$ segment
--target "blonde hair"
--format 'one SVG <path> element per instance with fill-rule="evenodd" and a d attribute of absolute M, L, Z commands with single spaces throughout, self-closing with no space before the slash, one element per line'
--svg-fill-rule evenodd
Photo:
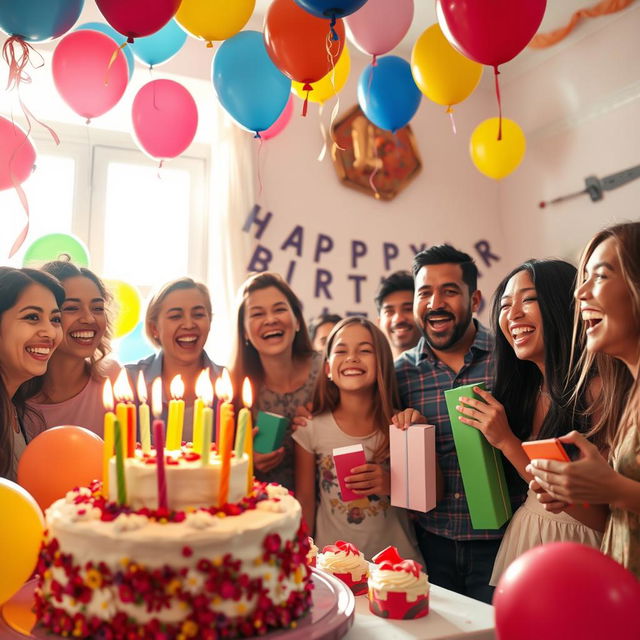
<path fill-rule="evenodd" d="M 184 277 L 169 282 L 163 285 L 150 300 L 147 307 L 145 318 L 145 332 L 149 340 L 157 347 L 162 347 L 161 343 L 154 333 L 153 329 L 153 325 L 157 324 L 162 304 L 169 294 L 177 290 L 194 289 L 198 290 L 203 296 L 205 300 L 205 306 L 210 318 L 212 317 L 212 306 L 209 291 L 205 284 L 196 281 L 189 277 Z"/>
<path fill-rule="evenodd" d="M 368 330 L 371 336 L 377 363 L 376 380 L 373 396 L 373 412 L 376 428 L 382 434 L 382 441 L 374 454 L 374 460 L 381 463 L 389 457 L 389 427 L 396 408 L 400 406 L 399 395 L 392 353 L 388 341 L 380 329 L 370 321 L 360 316 L 353 316 L 344 319 L 335 325 L 328 336 L 323 356 L 325 367 L 331 353 L 338 332 L 351 325 L 358 324 Z M 318 414 L 334 410 L 340 405 L 340 391 L 336 384 L 325 375 L 321 374 L 318 378 L 315 389 L 313 403 L 314 413 Z"/>

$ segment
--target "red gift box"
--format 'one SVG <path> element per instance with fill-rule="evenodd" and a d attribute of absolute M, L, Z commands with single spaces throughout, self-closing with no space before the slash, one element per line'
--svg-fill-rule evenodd
<path fill-rule="evenodd" d="M 345 447 L 333 448 L 333 459 L 340 490 L 340 495 L 343 502 L 348 502 L 358 500 L 364 497 L 347 488 L 345 482 L 345 478 L 352 475 L 351 469 L 366 464 L 366 459 L 362 443 Z"/>

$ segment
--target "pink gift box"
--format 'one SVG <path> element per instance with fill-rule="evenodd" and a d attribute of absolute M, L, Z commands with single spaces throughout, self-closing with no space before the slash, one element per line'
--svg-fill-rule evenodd
<path fill-rule="evenodd" d="M 435 443 L 435 426 L 419 424 L 410 426 L 403 431 L 392 425 L 390 429 L 390 457 L 391 501 L 392 505 L 422 512 L 426 512 L 436 507 L 436 466 Z"/>
<path fill-rule="evenodd" d="M 341 498 L 343 502 L 348 502 L 358 500 L 364 497 L 347 488 L 345 482 L 345 478 L 351 475 L 351 469 L 366 464 L 366 460 L 363 445 L 357 444 L 333 449 L 333 459 L 340 490 Z"/>

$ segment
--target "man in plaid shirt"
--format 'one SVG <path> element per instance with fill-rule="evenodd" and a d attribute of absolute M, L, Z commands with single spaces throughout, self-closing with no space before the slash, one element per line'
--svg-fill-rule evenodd
<path fill-rule="evenodd" d="M 472 315 L 480 306 L 481 294 L 477 287 L 477 268 L 470 256 L 446 244 L 423 250 L 415 256 L 412 267 L 415 283 L 413 314 L 423 336 L 417 346 L 403 353 L 395 364 L 401 399 L 404 407 L 416 409 L 425 416 L 428 422 L 436 426 L 436 454 L 444 480 L 444 495 L 433 510 L 425 514 L 417 514 L 416 530 L 420 549 L 424 557 L 430 582 L 489 603 L 494 592 L 489 582 L 494 561 L 504 530 L 477 530 L 472 527 L 444 395 L 444 390 L 472 383 L 485 382 L 490 390 L 493 376 L 493 337 Z M 522 486 L 514 491 L 522 493 Z"/>

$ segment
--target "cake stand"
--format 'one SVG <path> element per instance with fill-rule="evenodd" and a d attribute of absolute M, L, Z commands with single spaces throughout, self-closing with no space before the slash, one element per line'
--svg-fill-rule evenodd
<path fill-rule="evenodd" d="M 270 640 L 338 640 L 347 633 L 353 623 L 355 607 L 355 598 L 350 589 L 341 581 L 326 573 L 312 569 L 312 578 L 314 586 L 312 594 L 312 607 L 309 614 L 299 620 L 296 629 L 276 630 L 262 637 Z M 0 640 L 14 640 L 28 638 L 47 640 L 62 637 L 54 635 L 43 629 L 35 626 L 36 620 L 31 610 L 36 581 L 32 580 L 24 585 L 18 593 L 0 608 Z"/>

